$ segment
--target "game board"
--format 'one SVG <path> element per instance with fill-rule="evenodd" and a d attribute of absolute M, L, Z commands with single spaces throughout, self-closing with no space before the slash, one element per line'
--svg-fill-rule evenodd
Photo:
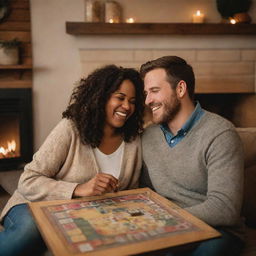
<path fill-rule="evenodd" d="M 194 242 L 218 236 L 218 232 L 167 200 L 147 188 L 114 193 L 99 197 L 85 198 L 77 200 L 72 200 L 30 203 L 30 206 L 35 218 L 44 237 L 49 246 L 55 255 L 124 255 L 152 250 Z"/>

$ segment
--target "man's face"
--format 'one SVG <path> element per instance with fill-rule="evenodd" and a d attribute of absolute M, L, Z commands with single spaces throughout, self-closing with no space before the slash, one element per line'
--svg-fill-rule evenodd
<path fill-rule="evenodd" d="M 166 71 L 163 69 L 159 68 L 151 71 L 146 74 L 144 80 L 144 89 L 146 96 L 145 104 L 151 108 L 153 117 L 153 122 L 159 124 L 163 123 L 167 123 L 173 120 L 179 111 L 181 106 L 180 100 L 178 98 L 175 90 L 172 89 L 170 84 L 167 80 Z"/>

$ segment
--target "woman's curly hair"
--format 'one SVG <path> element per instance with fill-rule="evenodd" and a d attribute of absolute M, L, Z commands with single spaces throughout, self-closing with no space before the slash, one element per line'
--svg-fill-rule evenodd
<path fill-rule="evenodd" d="M 128 68 L 118 67 L 114 65 L 107 65 L 107 66 L 94 70 L 86 79 L 81 79 L 77 87 L 73 90 L 68 107 L 62 114 L 62 117 L 70 119 L 74 122 L 78 130 L 82 143 L 91 145 L 92 147 L 96 147 L 100 145 L 103 135 L 103 130 L 106 116 L 105 111 L 105 106 L 111 95 L 113 93 L 118 90 L 121 84 L 125 80 L 129 80 L 134 84 L 136 93 L 135 111 L 134 112 L 125 123 L 123 127 L 117 129 L 117 132 L 123 135 L 124 141 L 128 142 L 134 140 L 137 135 L 143 130 L 144 96 L 143 89 L 143 83 L 138 72 L 132 68 Z"/>

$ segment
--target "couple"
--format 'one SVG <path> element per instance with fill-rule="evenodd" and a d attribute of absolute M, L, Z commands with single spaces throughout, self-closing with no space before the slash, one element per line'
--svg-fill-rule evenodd
<path fill-rule="evenodd" d="M 232 124 L 220 116 L 203 110 L 198 102 L 194 105 L 194 94 L 195 80 L 192 67 L 181 58 L 174 56 L 166 56 L 141 65 L 140 74 L 132 68 L 123 68 L 111 65 L 95 70 L 74 89 L 68 107 L 63 113 L 63 118 L 50 134 L 30 163 L 25 166 L 25 170 L 21 176 L 17 189 L 2 212 L 2 223 L 5 229 L 0 234 L 0 255 L 38 255 L 46 249 L 44 243 L 30 214 L 26 203 L 30 201 L 53 200 L 98 195 L 119 190 L 131 189 L 140 186 L 150 187 L 163 196 L 169 199 L 218 230 L 222 233 L 222 237 L 200 243 L 196 248 L 182 255 L 202 255 L 207 256 L 238 255 L 243 243 L 239 233 L 239 219 L 242 200 L 243 178 L 243 155 L 241 142 Z M 150 107 L 154 124 L 143 130 L 144 101 Z M 161 250 L 151 255 L 162 254 Z M 164 255 L 175 255 L 166 251 Z"/>

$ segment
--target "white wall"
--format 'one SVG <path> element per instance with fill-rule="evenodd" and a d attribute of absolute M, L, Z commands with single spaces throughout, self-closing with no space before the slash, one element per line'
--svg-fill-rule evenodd
<path fill-rule="evenodd" d="M 65 21 L 84 21 L 84 0 L 30 0 L 31 7 L 32 35 L 34 74 L 33 75 L 34 125 L 35 151 L 42 144 L 48 134 L 61 118 L 61 113 L 66 107 L 75 82 L 78 81 L 84 71 L 80 62 L 79 50 L 84 49 L 166 49 L 172 47 L 176 49 L 191 48 L 195 49 L 199 48 L 210 49 L 228 49 L 232 48 L 249 49 L 256 49 L 256 36 L 154 36 L 73 36 L 65 33 Z M 215 0 L 178 0 L 119 0 L 123 7 L 124 13 L 124 18 L 132 16 L 139 22 L 190 22 L 192 13 L 197 9 L 202 10 L 206 15 L 207 22 L 219 22 L 220 18 L 215 5 Z M 253 5 L 250 11 L 251 16 L 256 23 L 256 0 L 253 0 Z"/>

